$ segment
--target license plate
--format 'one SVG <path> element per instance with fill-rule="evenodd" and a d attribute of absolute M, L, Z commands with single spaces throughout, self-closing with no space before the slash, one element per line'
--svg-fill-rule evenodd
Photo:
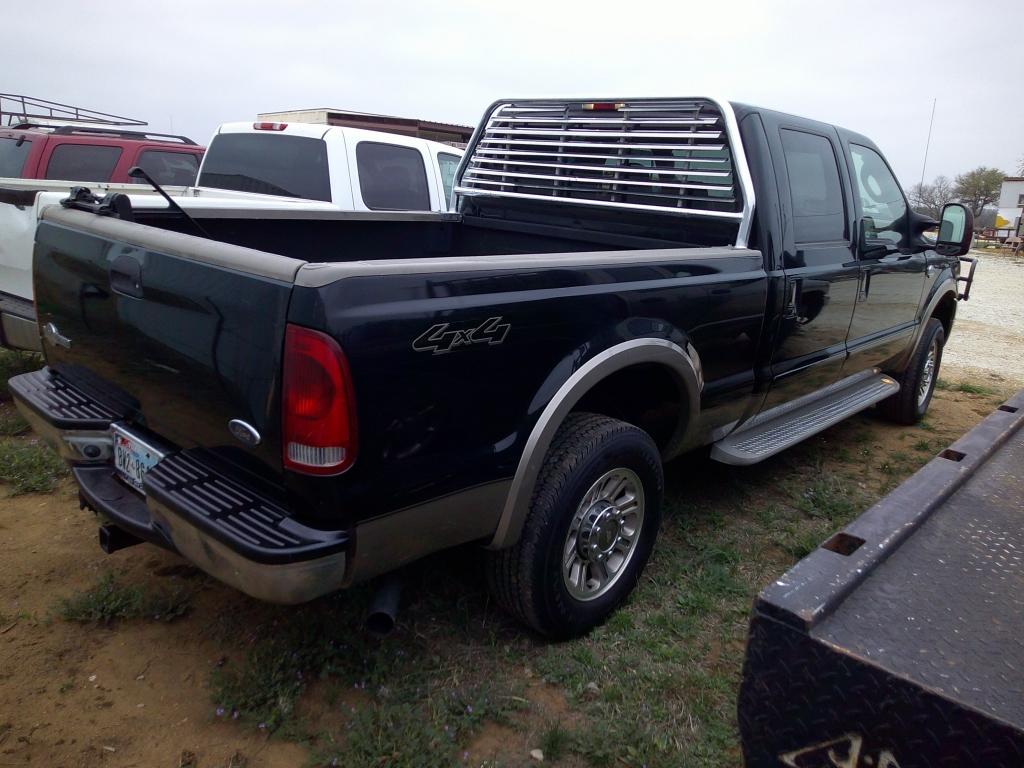
<path fill-rule="evenodd" d="M 137 435 L 115 425 L 112 429 L 114 448 L 114 466 L 119 477 L 125 482 L 140 492 L 143 492 L 143 479 L 147 471 L 157 464 L 163 457 L 162 453 Z"/>

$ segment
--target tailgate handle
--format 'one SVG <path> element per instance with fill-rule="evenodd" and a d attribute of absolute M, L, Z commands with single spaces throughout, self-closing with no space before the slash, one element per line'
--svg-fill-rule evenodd
<path fill-rule="evenodd" d="M 133 298 L 142 298 L 141 265 L 136 259 L 126 254 L 120 254 L 113 262 L 110 268 L 110 287 L 115 292 Z"/>

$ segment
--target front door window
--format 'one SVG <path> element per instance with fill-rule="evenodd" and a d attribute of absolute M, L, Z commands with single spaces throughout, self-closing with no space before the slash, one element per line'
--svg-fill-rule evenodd
<path fill-rule="evenodd" d="M 860 215 L 865 223 L 865 237 L 887 239 L 898 245 L 903 241 L 906 228 L 907 205 L 899 185 L 881 156 L 872 149 L 851 143 L 850 152 Z"/>

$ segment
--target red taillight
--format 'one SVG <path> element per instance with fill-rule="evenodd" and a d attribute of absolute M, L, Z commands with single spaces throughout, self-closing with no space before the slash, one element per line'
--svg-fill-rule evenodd
<path fill-rule="evenodd" d="M 286 331 L 283 361 L 282 406 L 282 429 L 283 463 L 286 468 L 309 474 L 324 475 L 337 474 L 347 469 L 354 461 L 357 452 L 355 403 L 347 361 L 340 347 L 334 339 L 321 332 L 289 324 Z"/>
<path fill-rule="evenodd" d="M 604 102 L 595 102 L 591 103 L 585 103 L 581 105 L 583 110 L 592 111 L 615 111 L 623 109 L 625 107 L 625 103 Z"/>
<path fill-rule="evenodd" d="M 253 128 L 257 130 L 263 130 L 280 131 L 284 130 L 288 127 L 288 123 L 270 122 L 253 122 Z"/>

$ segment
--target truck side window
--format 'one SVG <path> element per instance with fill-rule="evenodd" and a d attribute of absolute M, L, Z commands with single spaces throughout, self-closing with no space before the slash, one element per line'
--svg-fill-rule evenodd
<path fill-rule="evenodd" d="M 194 153 L 164 151 L 160 150 L 146 150 L 141 153 L 138 160 L 138 165 L 144 169 L 158 184 L 165 185 L 188 186 L 194 184 L 199 169 L 198 155 Z"/>
<path fill-rule="evenodd" d="M 439 153 L 437 157 L 443 185 L 445 200 L 446 204 L 450 198 L 454 184 L 455 174 L 461 158 L 457 155 L 445 153 Z"/>
<path fill-rule="evenodd" d="M 838 241 L 846 238 L 846 220 L 841 183 L 835 154 L 830 141 L 823 136 L 782 128 L 781 135 L 789 181 L 794 223 L 794 240 L 801 243 Z"/>
<path fill-rule="evenodd" d="M 857 192 L 860 216 L 865 219 L 867 237 L 888 239 L 897 244 L 902 240 L 907 206 L 899 185 L 881 156 L 872 149 L 856 144 L 850 144 L 850 154 Z"/>
<path fill-rule="evenodd" d="M 21 176 L 26 159 L 31 148 L 31 141 L 12 138 L 0 138 L 0 177 L 11 178 L 17 178 Z"/>
<path fill-rule="evenodd" d="M 52 152 L 46 168 L 45 178 L 51 180 L 65 180 L 103 182 L 109 181 L 122 152 L 120 147 L 68 143 L 58 145 Z"/>
<path fill-rule="evenodd" d="M 360 188 L 364 204 L 372 210 L 430 210 L 429 192 L 425 166 L 421 153 L 413 148 L 381 143 L 363 141 L 357 145 L 356 154 Z"/>

